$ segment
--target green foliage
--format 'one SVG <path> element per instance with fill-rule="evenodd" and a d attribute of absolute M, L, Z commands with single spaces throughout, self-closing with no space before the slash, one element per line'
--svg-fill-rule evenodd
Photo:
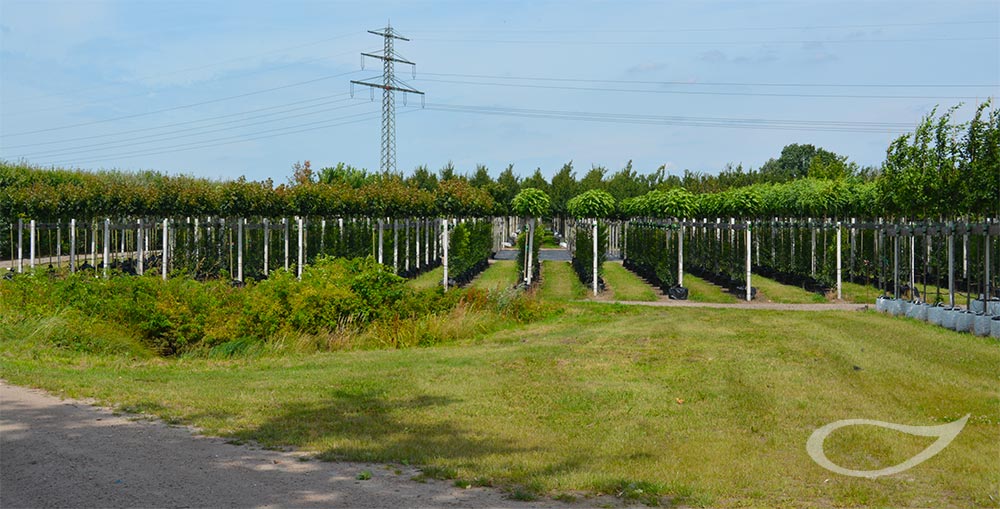
<path fill-rule="evenodd" d="M 458 279 L 488 259 L 492 254 L 492 224 L 486 220 L 479 222 L 463 222 L 455 226 L 449 237 L 449 270 L 454 279 Z"/>
<path fill-rule="evenodd" d="M 129 277 L 95 278 L 78 273 L 61 278 L 24 276 L 0 284 L 0 301 L 5 312 L 10 308 L 22 310 L 19 319 L 81 313 L 98 321 L 101 327 L 118 328 L 138 338 L 148 348 L 162 355 L 175 355 L 239 340 L 263 343 L 290 334 L 319 334 L 359 328 L 398 312 L 400 303 L 408 294 L 403 280 L 369 258 L 348 260 L 322 258 L 305 268 L 300 282 L 291 272 L 277 271 L 270 279 L 242 288 L 234 288 L 224 281 L 199 282 L 185 277 L 177 277 L 164 281 L 156 277 Z"/>
<path fill-rule="evenodd" d="M 532 188 L 523 188 L 513 199 L 512 204 L 512 208 L 515 213 L 522 217 L 538 218 L 548 214 L 550 206 L 550 199 L 548 195 L 540 189 Z"/>
<path fill-rule="evenodd" d="M 318 182 L 304 173 L 291 185 L 274 186 L 270 180 L 255 182 L 240 179 L 222 182 L 183 176 L 169 176 L 157 173 L 89 172 L 77 170 L 42 169 L 19 163 L 0 162 L 0 214 L 7 220 L 20 216 L 48 221 L 57 219 L 143 216 L 170 217 L 205 216 L 242 217 L 275 217 L 286 215 L 331 217 L 344 216 L 390 217 L 395 218 L 441 215 L 472 217 L 483 217 L 493 212 L 494 201 L 488 190 L 478 189 L 462 179 L 450 179 L 438 185 L 417 180 L 405 181 L 398 175 L 371 175 L 364 171 L 341 165 L 320 170 Z"/>
<path fill-rule="evenodd" d="M 581 194 L 575 197 L 568 202 L 567 207 L 570 214 L 577 218 L 605 218 L 610 217 L 614 214 L 616 202 L 613 196 L 607 192 L 599 189 L 592 189 Z"/>
<path fill-rule="evenodd" d="M 619 211 L 624 217 L 677 218 L 684 218 L 691 217 L 695 203 L 695 196 L 682 188 L 675 188 L 664 191 L 660 190 L 654 190 L 644 195 L 626 199 L 620 204 Z"/>

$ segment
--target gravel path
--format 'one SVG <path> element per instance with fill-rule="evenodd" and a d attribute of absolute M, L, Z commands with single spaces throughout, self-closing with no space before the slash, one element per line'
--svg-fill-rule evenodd
<path fill-rule="evenodd" d="M 221 439 L 195 436 L 190 429 L 148 420 L 132 420 L 82 401 L 62 400 L 40 391 L 13 386 L 0 380 L 0 508 L 39 507 L 341 507 L 364 508 L 402 507 L 423 508 L 469 507 L 570 507 L 557 501 L 526 503 L 507 499 L 497 490 L 478 488 L 463 489 L 443 481 L 416 482 L 410 479 L 420 472 L 414 467 L 356 463 L 335 463 L 307 460 L 302 454 L 271 451 L 227 444 Z M 371 471 L 371 480 L 356 480 L 361 471 Z"/>

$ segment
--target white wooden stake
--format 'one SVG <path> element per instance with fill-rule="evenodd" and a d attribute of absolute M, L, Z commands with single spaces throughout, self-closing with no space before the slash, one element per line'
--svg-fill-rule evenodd
<path fill-rule="evenodd" d="M 598 296 L 598 221 L 595 217 L 593 221 L 593 269 L 592 283 L 594 296 Z"/>
<path fill-rule="evenodd" d="M 262 222 L 263 224 L 263 273 L 266 278 L 269 272 L 269 249 L 270 227 L 268 218 L 264 218 Z"/>
<path fill-rule="evenodd" d="M 527 250 L 525 259 L 527 260 L 526 269 L 526 280 L 528 285 L 530 286 L 532 282 L 533 272 L 533 265 L 534 261 L 533 256 L 533 247 L 535 226 L 535 218 L 530 218 L 528 225 L 527 242 L 525 243 Z"/>
<path fill-rule="evenodd" d="M 29 266 L 31 271 L 34 271 L 35 267 L 36 249 L 36 222 L 33 218 L 31 221 L 30 219 L 29 234 Z"/>
<path fill-rule="evenodd" d="M 168 239 L 169 235 L 168 226 L 168 219 L 164 218 L 162 225 L 162 238 L 161 261 L 162 280 L 166 280 L 168 272 L 168 260 L 170 254 L 168 250 Z"/>
<path fill-rule="evenodd" d="M 443 237 L 442 245 L 443 249 L 443 259 L 442 263 L 443 267 L 443 287 L 446 292 L 448 288 L 448 267 L 449 263 L 448 256 L 448 220 L 446 217 L 443 221 L 442 233 Z"/>
<path fill-rule="evenodd" d="M 23 273 L 23 219 L 18 217 L 18 225 L 17 248 L 17 273 Z"/>
<path fill-rule="evenodd" d="M 746 301 L 752 301 L 751 284 L 751 264 L 752 260 L 751 258 L 752 254 L 751 241 L 751 224 L 748 220 L 746 223 L 745 239 L 746 247 L 746 281 L 745 285 L 746 291 Z"/>
<path fill-rule="evenodd" d="M 237 225 L 237 281 L 244 282 L 243 265 L 244 239 L 244 232 L 245 218 L 239 218 Z"/>
<path fill-rule="evenodd" d="M 298 229 L 298 255 L 297 274 L 297 278 L 301 279 L 305 257 L 304 259 L 304 238 L 303 217 L 297 215 Z"/>
<path fill-rule="evenodd" d="M 70 249 L 69 258 L 70 269 L 71 273 L 75 273 L 76 265 L 76 219 L 71 219 L 70 224 Z"/>
<path fill-rule="evenodd" d="M 842 235 L 841 228 L 841 224 L 838 220 L 837 225 L 836 241 L 837 245 L 836 250 L 836 267 L 837 265 L 836 274 L 837 299 L 842 300 L 842 252 L 841 241 Z"/>
<path fill-rule="evenodd" d="M 415 265 L 419 271 L 421 264 L 421 241 L 420 228 L 421 220 L 419 219 L 415 221 L 415 252 L 416 250 Z"/>
<path fill-rule="evenodd" d="M 399 259 L 398 261 L 399 253 L 398 245 L 399 235 L 399 219 L 393 219 L 393 272 L 398 275 L 399 269 Z"/>
<path fill-rule="evenodd" d="M 382 218 L 379 218 L 377 224 L 377 234 L 378 240 L 377 255 L 378 263 L 381 264 L 383 263 L 383 222 Z"/>
<path fill-rule="evenodd" d="M 290 225 L 287 217 L 282 218 L 284 237 L 284 270 L 287 271 L 289 270 L 289 231 Z"/>
<path fill-rule="evenodd" d="M 685 229 L 683 223 L 681 223 L 678 238 L 678 273 L 677 282 L 678 286 L 683 286 L 684 268 L 684 257 L 683 244 Z"/>
<path fill-rule="evenodd" d="M 955 303 L 954 265 L 954 237 L 952 230 L 953 225 L 949 223 L 947 226 L 949 230 L 947 239 L 948 257 L 948 279 L 949 301 L 949 306 L 954 307 Z"/>
<path fill-rule="evenodd" d="M 106 218 L 104 222 L 104 231 L 103 254 L 103 274 L 105 278 L 108 278 L 110 257 L 110 219 Z"/>
<path fill-rule="evenodd" d="M 144 271 L 144 242 L 143 244 L 144 236 L 143 221 L 140 217 L 138 220 L 138 226 L 136 243 L 137 259 L 137 269 L 138 275 L 143 275 Z"/>

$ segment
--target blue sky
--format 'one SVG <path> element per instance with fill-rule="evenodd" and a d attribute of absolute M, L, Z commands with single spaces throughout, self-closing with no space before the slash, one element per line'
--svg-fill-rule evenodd
<path fill-rule="evenodd" d="M 362 89 L 351 99 L 349 81 L 379 75 L 376 60 L 360 70 L 360 52 L 381 49 L 382 39 L 364 32 L 390 23 L 412 41 L 397 43 L 397 51 L 418 64 L 416 79 L 401 65 L 397 75 L 426 93 L 426 109 L 417 98 L 397 99 L 398 168 L 406 172 L 423 163 L 436 170 L 451 160 L 464 173 L 483 163 L 495 175 L 510 163 L 524 176 L 539 168 L 548 176 L 571 159 L 580 176 L 596 164 L 616 171 L 629 160 L 643 173 L 665 164 L 669 172 L 717 172 L 729 163 L 758 167 L 788 143 L 813 143 L 865 165 L 881 163 L 889 139 L 908 130 L 934 107 L 965 103 L 957 117 L 967 119 L 976 101 L 1000 94 L 1000 2 L 822 1 L 621 1 L 239 1 L 22 1 L 0 0 L 0 158 L 83 168 L 149 169 L 217 178 L 287 179 L 293 162 L 310 159 L 316 168 L 341 162 L 376 170 L 379 165 L 381 104 Z"/>

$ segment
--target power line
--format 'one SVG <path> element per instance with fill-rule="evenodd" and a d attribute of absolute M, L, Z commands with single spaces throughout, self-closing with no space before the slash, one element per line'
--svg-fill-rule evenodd
<path fill-rule="evenodd" d="M 728 45 L 766 45 L 789 44 L 852 44 L 875 43 L 905 43 L 909 44 L 920 43 L 991 41 L 1000 40 L 1000 36 L 985 36 L 983 37 L 925 38 L 887 39 L 795 40 L 720 41 L 622 41 L 592 40 L 525 40 L 503 39 L 469 39 L 427 38 L 422 40 L 430 42 L 449 43 L 525 44 L 536 45 L 550 44 L 555 45 L 589 45 L 612 46 L 629 46 L 633 45 L 648 46 L 655 46 Z"/>
<path fill-rule="evenodd" d="M 69 153 L 78 154 L 161 142 L 214 133 L 234 130 L 257 125 L 269 124 L 280 121 L 334 111 L 356 106 L 360 103 L 314 110 L 303 113 L 265 120 L 256 122 L 244 123 L 238 125 L 216 129 L 202 130 L 210 127 L 244 121 L 250 119 L 239 119 L 203 126 L 117 140 L 102 143 L 71 147 L 45 152 L 31 153 L 20 155 L 19 158 L 63 156 Z M 345 98 L 318 105 L 339 103 L 350 99 Z M 135 143 L 133 141 L 150 138 L 161 138 Z M 273 113 L 258 116 L 257 118 L 277 114 Z M 185 133 L 175 136 L 167 136 L 167 134 Z M 305 109 L 314 107 L 315 105 L 296 109 Z"/>
<path fill-rule="evenodd" d="M 128 157 L 155 155 L 215 147 L 311 131 L 372 120 L 378 117 L 371 112 L 364 112 L 321 121 L 307 123 L 275 129 L 260 131 L 238 136 L 219 138 L 171 146 L 128 153 L 116 154 L 111 154 L 87 160 L 68 160 L 38 163 L 43 166 L 58 166 L 77 165 Z M 342 120 L 356 117 L 364 117 L 344 122 L 329 124 L 324 123 L 334 120 Z"/>
<path fill-rule="evenodd" d="M 693 95 L 738 96 L 783 97 L 826 98 L 871 99 L 926 99 L 937 100 L 941 99 L 956 100 L 975 100 L 975 96 L 932 96 L 910 95 L 875 95 L 841 94 L 793 93 L 739 92 L 691 91 L 671 90 L 650 90 L 615 88 L 597 87 L 578 87 L 515 83 L 480 82 L 472 81 L 429 79 L 424 79 L 423 81 L 469 85 L 564 90 L 611 92 Z"/>
<path fill-rule="evenodd" d="M 131 81 L 138 81 L 184 73 L 196 70 L 200 70 L 210 68 L 229 63 L 236 62 L 271 54 L 312 46 L 362 33 L 359 31 L 349 33 L 297 45 L 271 50 L 264 52 L 215 62 L 207 64 L 136 77 Z M 106 88 L 117 84 L 128 83 L 128 81 L 119 81 L 115 83 L 111 83 L 82 89 L 69 90 L 27 98 L 26 101 L 50 97 L 74 94 L 89 91 Z"/>
<path fill-rule="evenodd" d="M 758 27 L 709 27 L 695 28 L 674 27 L 667 29 L 633 29 L 607 30 L 560 28 L 562 29 L 526 29 L 522 30 L 480 29 L 442 29 L 413 30 L 414 33 L 666 33 L 689 32 L 719 32 L 752 31 L 799 30 L 875 28 L 937 26 L 952 26 L 989 24 L 994 26 L 1000 22 L 996 20 L 978 20 L 976 21 L 944 21 L 905 23 L 858 24 L 838 25 L 784 26 Z"/>
<path fill-rule="evenodd" d="M 361 72 L 357 70 L 347 72 L 284 85 L 210 100 L 141 113 L 81 123 L 11 134 L 3 135 L 7 137 L 23 136 L 27 135 L 86 126 L 146 116 L 161 113 L 211 104 L 260 94 L 304 85 L 341 77 L 359 72 Z"/>
<path fill-rule="evenodd" d="M 354 52 L 349 52 L 343 52 L 331 55 L 325 55 L 311 59 L 301 60 L 267 68 L 233 74 L 206 81 L 210 82 L 215 82 L 224 81 L 276 71 L 286 68 L 310 63 Z M 107 103 L 120 101 L 124 99 L 139 97 L 144 97 L 148 95 L 148 90 L 140 93 L 124 95 L 91 101 L 85 102 L 73 102 L 71 107 L 76 108 Z M 7 113 L 12 116 L 23 116 L 48 111 L 66 109 L 67 105 L 55 105 L 47 107 L 28 110 L 23 110 Z"/>
<path fill-rule="evenodd" d="M 236 116 L 282 108 L 295 105 L 314 102 L 341 96 L 349 95 L 346 91 L 342 93 L 334 94 L 267 107 L 193 120 L 178 122 L 156 126 L 80 137 L 16 145 L 0 146 L 5 149 L 18 148 L 68 143 L 78 141 L 89 140 L 156 130 L 172 127 L 197 123 Z M 274 113 L 278 114 L 289 111 L 295 111 L 303 108 L 294 108 Z M 246 118 L 259 118 L 260 116 Z"/>
<path fill-rule="evenodd" d="M 876 133 L 899 132 L 911 129 L 913 124 L 899 123 L 835 121 L 811 120 L 807 121 L 793 120 L 714 117 L 691 117 L 571 111 L 528 109 L 466 105 L 427 103 L 427 109 L 441 111 L 532 118 L 539 118 L 620 124 L 665 125 L 697 127 L 716 127 L 755 130 L 781 130 Z"/>
<path fill-rule="evenodd" d="M 525 81 L 569 82 L 596 83 L 641 84 L 672 86 L 742 86 L 779 87 L 826 87 L 835 88 L 839 87 L 864 88 L 981 88 L 1000 87 L 1000 84 L 860 84 L 842 83 L 838 84 L 804 83 L 744 82 L 712 82 L 676 80 L 668 81 L 622 80 L 540 77 L 521 77 L 506 75 L 493 75 L 421 72 L 423 75 L 449 77 L 458 77 L 484 79 L 495 79 Z"/>

